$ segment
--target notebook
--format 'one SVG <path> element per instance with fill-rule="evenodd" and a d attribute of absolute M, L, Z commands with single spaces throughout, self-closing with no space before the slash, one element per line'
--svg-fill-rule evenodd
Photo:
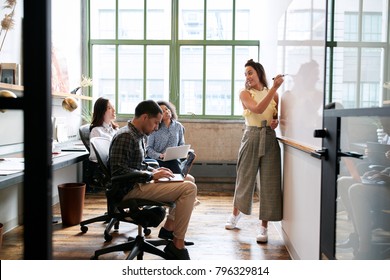
<path fill-rule="evenodd" d="M 189 150 L 190 149 L 190 145 L 181 145 L 183 146 L 168 147 L 165 152 L 165 156 L 163 160 L 164 161 L 168 161 L 177 159 L 186 158 Z"/>

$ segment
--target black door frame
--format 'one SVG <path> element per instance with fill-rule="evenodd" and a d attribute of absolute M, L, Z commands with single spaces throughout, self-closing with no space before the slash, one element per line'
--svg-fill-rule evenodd
<path fill-rule="evenodd" d="M 320 237 L 320 259 L 335 259 L 336 222 L 336 209 L 337 187 L 337 178 L 339 171 L 340 158 L 337 153 L 340 152 L 340 140 L 341 118 L 346 117 L 365 117 L 375 116 L 382 117 L 390 117 L 390 107 L 383 107 L 381 108 L 347 109 L 330 109 L 324 110 L 324 129 L 326 132 L 325 137 L 322 142 L 323 150 L 327 151 L 326 156 L 322 157 L 322 175 L 321 192 Z"/>

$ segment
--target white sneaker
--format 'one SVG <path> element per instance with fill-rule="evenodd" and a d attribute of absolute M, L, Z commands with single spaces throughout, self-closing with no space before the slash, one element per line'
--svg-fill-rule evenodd
<path fill-rule="evenodd" d="M 201 202 L 196 198 L 194 202 L 194 207 L 195 207 L 201 204 Z"/>
<path fill-rule="evenodd" d="M 241 212 L 236 216 L 232 214 L 230 215 L 228 220 L 225 225 L 225 229 L 226 229 L 230 230 L 235 228 L 239 220 L 242 216 L 242 213 Z"/>
<path fill-rule="evenodd" d="M 268 229 L 262 226 L 261 225 L 259 233 L 256 238 L 256 241 L 259 243 L 266 243 L 268 240 Z"/>

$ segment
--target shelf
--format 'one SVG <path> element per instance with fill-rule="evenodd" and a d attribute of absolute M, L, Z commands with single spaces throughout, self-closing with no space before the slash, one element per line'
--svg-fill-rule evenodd
<path fill-rule="evenodd" d="M 57 92 L 53 92 L 53 94 L 52 92 L 53 98 L 58 98 L 73 97 L 79 99 L 89 100 L 93 100 L 93 98 L 88 96 L 72 94 L 68 93 Z"/>
<path fill-rule="evenodd" d="M 0 83 L 0 88 L 8 90 L 23 91 L 24 89 L 24 87 L 19 85 L 10 84 L 6 83 Z"/>
<path fill-rule="evenodd" d="M 53 92 L 52 94 L 53 98 L 58 98 L 73 97 L 79 99 L 89 100 L 93 100 L 93 98 L 88 96 L 78 95 L 67 93 L 57 92 Z M 0 83 L 0 89 L 12 90 L 17 91 L 23 91 L 24 89 L 24 87 L 20 85 L 9 84 L 5 83 Z"/>

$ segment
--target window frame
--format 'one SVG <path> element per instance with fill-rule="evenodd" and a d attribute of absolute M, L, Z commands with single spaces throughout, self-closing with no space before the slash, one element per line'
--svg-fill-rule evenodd
<path fill-rule="evenodd" d="M 169 69 L 169 101 L 176 106 L 179 118 L 192 119 L 242 119 L 242 115 L 235 115 L 235 106 L 241 106 L 237 99 L 238 92 L 235 92 L 235 51 L 237 47 L 257 47 L 257 57 L 250 57 L 258 61 L 260 50 L 260 40 L 235 40 L 236 0 L 232 0 L 232 40 L 179 40 L 179 23 L 178 19 L 179 13 L 179 0 L 173 0 L 171 8 L 172 17 L 171 26 L 171 39 L 165 40 L 146 39 L 147 4 L 148 0 L 144 0 L 144 38 L 135 40 L 123 39 L 118 39 L 119 25 L 118 19 L 119 9 L 119 0 L 115 0 L 115 39 L 91 39 L 91 30 L 90 26 L 91 22 L 91 0 L 87 0 L 87 31 L 88 42 L 87 47 L 88 51 L 87 60 L 88 73 L 93 80 L 93 50 L 94 46 L 103 45 L 112 45 L 115 49 L 115 100 L 112 101 L 118 109 L 119 96 L 118 87 L 119 82 L 118 61 L 119 60 L 118 53 L 119 46 L 126 45 L 134 45 L 143 46 L 144 50 L 143 59 L 144 66 L 143 73 L 143 101 L 147 96 L 147 90 L 146 85 L 148 80 L 146 76 L 147 70 L 146 57 L 147 53 L 146 50 L 147 46 L 169 46 Z M 206 48 L 209 46 L 227 46 L 232 48 L 231 57 L 231 79 L 230 83 L 231 93 L 231 109 L 229 115 L 207 115 L 206 112 L 206 71 Z M 202 86 L 203 90 L 202 95 L 202 114 L 191 115 L 186 112 L 180 112 L 180 74 L 180 49 L 184 46 L 199 46 L 203 48 L 203 75 Z M 207 1 L 204 0 L 204 14 L 203 39 L 206 35 L 207 19 Z M 118 120 L 127 119 L 134 114 L 127 114 L 117 113 Z M 93 89 L 89 92 L 93 97 Z"/>

